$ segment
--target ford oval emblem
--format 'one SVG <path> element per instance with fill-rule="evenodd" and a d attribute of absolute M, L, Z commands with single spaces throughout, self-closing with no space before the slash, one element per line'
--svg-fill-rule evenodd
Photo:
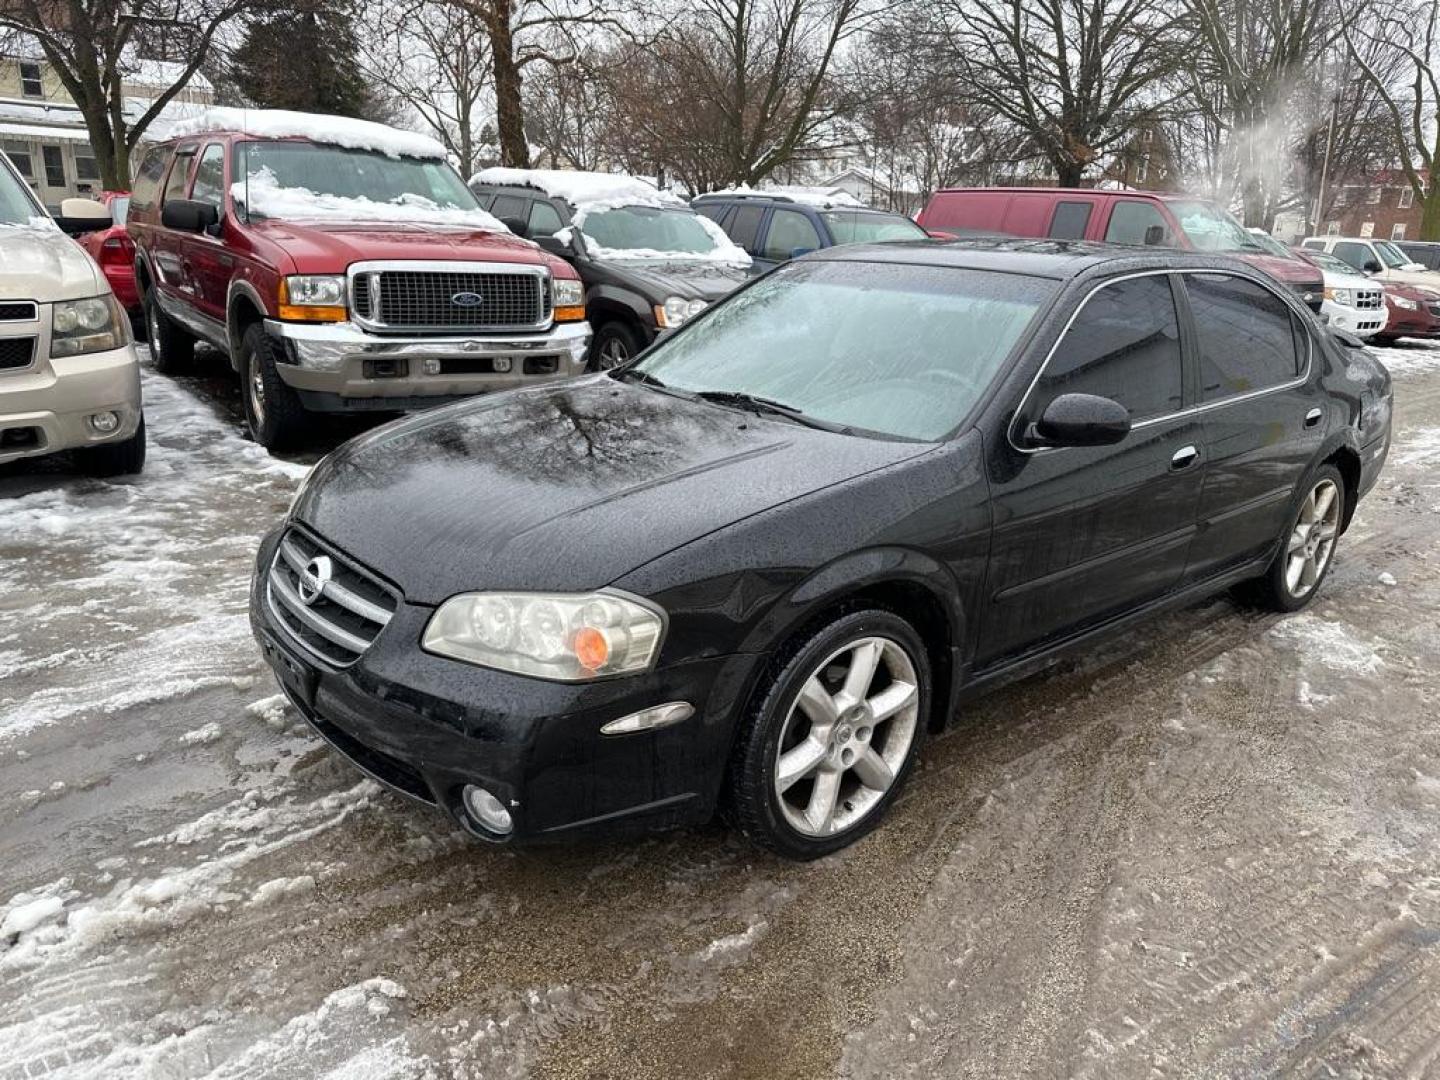
<path fill-rule="evenodd" d="M 457 306 L 468 308 L 478 307 L 483 303 L 483 299 L 481 295 L 477 293 L 468 291 L 454 293 L 450 298 L 452 303 Z"/>

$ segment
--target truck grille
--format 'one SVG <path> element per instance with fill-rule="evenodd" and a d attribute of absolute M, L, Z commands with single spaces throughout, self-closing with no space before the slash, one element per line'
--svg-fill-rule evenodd
<path fill-rule="evenodd" d="M 38 309 L 37 304 L 31 301 L 5 301 L 0 303 L 0 321 L 35 321 L 38 316 Z"/>
<path fill-rule="evenodd" d="M 1356 307 L 1361 310 L 1379 310 L 1383 305 L 1382 292 L 1378 290 L 1356 290 Z"/>
<path fill-rule="evenodd" d="M 33 359 L 35 337 L 22 337 L 20 338 L 0 338 L 0 370 L 10 370 L 28 367 Z"/>
<path fill-rule="evenodd" d="M 469 272 L 384 270 L 358 273 L 353 276 L 351 301 L 358 320 L 380 328 L 403 330 L 495 330 L 535 328 L 549 320 L 551 303 L 548 278 L 532 272 Z M 479 296 L 479 303 L 456 303 L 456 296 Z"/>
<path fill-rule="evenodd" d="M 267 596 L 271 613 L 290 636 L 312 653 L 331 664 L 342 666 L 355 662 L 372 643 L 396 611 L 398 599 L 370 575 L 299 530 L 293 528 L 284 533 L 271 566 L 267 584 Z"/>

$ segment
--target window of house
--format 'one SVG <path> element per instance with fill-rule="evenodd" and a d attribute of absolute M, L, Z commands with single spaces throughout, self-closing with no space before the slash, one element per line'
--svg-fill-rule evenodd
<path fill-rule="evenodd" d="M 1405 239 L 1406 229 L 1406 225 L 1402 223 L 1398 223 L 1392 226 L 1392 233 L 1390 239 L 1393 241 L 1401 241 Z"/>
<path fill-rule="evenodd" d="M 1140 140 L 1142 144 L 1147 146 L 1153 143 L 1153 138 L 1154 134 L 1153 129 L 1145 128 L 1141 133 Z"/>
<path fill-rule="evenodd" d="M 97 181 L 101 178 L 97 161 L 91 147 L 86 146 L 77 146 L 74 152 L 74 161 L 77 180 L 82 181 Z"/>
<path fill-rule="evenodd" d="M 63 188 L 67 186 L 67 182 L 64 164 L 63 151 L 59 146 L 41 146 L 43 164 L 45 175 L 45 181 L 48 186 L 56 188 Z"/>
<path fill-rule="evenodd" d="M 1326 233 L 1327 236 L 1335 236 L 1340 234 L 1340 223 L 1336 221 L 1327 222 Z"/>
<path fill-rule="evenodd" d="M 1151 275 L 1107 284 L 1086 300 L 1047 364 L 1037 385 L 1035 398 L 1025 409 L 1031 420 L 1038 418 L 1053 399 L 1065 393 L 1084 393 L 1105 397 L 1124 404 L 1134 422 L 1178 411 L 1182 405 L 1182 365 L 1178 323 L 1169 276 Z"/>
<path fill-rule="evenodd" d="M 37 62 L 19 61 L 19 67 L 22 97 L 43 98 L 44 92 L 41 65 Z"/>
<path fill-rule="evenodd" d="M 1367 190 L 1367 204 L 1376 205 L 1381 202 L 1383 194 L 1383 188 L 1377 187 L 1372 187 Z"/>
<path fill-rule="evenodd" d="M 1407 185 L 1401 188 L 1400 191 L 1397 204 L 1399 209 L 1408 209 L 1412 207 L 1414 194 L 1413 188 Z"/>
<path fill-rule="evenodd" d="M 1136 181 L 1143 184 L 1147 181 L 1149 169 L 1149 161 L 1148 157 L 1142 156 L 1139 160 L 1136 171 Z"/>
<path fill-rule="evenodd" d="M 16 169 L 23 177 L 34 180 L 34 166 L 29 144 L 16 140 L 0 141 L 0 150 L 6 154 Z"/>
<path fill-rule="evenodd" d="M 1342 187 L 1337 192 L 1335 197 L 1334 204 L 1337 208 L 1346 206 L 1348 199 L 1348 189 Z"/>
<path fill-rule="evenodd" d="M 1297 343 L 1305 340 L 1298 335 L 1295 320 L 1286 302 L 1270 290 L 1250 280 L 1226 274 L 1188 274 L 1183 277 L 1194 316 L 1197 346 L 1200 356 L 1202 400 L 1207 402 L 1277 386 L 1295 379 L 1303 367 L 1303 357 Z"/>

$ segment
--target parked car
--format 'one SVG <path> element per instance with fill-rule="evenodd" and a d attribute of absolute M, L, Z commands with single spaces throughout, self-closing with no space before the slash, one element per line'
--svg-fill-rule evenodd
<path fill-rule="evenodd" d="M 812 859 L 871 830 L 908 775 L 926 733 L 955 714 L 958 702 L 1138 620 L 1244 581 L 1270 607 L 1293 612 L 1315 598 L 1358 501 L 1375 483 L 1390 444 L 1390 376 L 1366 350 L 1342 347 L 1282 285 L 1242 263 L 1179 251 L 1026 241 L 924 243 L 838 247 L 793 261 L 740 289 L 623 368 L 526 393 L 456 405 L 352 441 L 317 465 L 284 521 L 261 542 L 250 602 L 254 633 L 289 698 L 322 736 L 365 771 L 493 842 L 702 822 L 723 801 L 746 834 L 788 856 Z"/>
<path fill-rule="evenodd" d="M 581 283 L 569 264 L 514 236 L 482 209 L 434 140 L 369 122 L 280 111 L 216 109 L 176 126 L 177 137 L 151 148 L 138 168 L 127 223 L 137 248 L 136 268 L 155 365 L 164 374 L 187 370 L 198 339 L 223 351 L 243 380 L 245 416 L 253 438 L 271 450 L 292 445 L 310 428 L 309 411 L 397 411 L 426 407 L 462 396 L 553 380 L 583 372 L 589 335 Z"/>
<path fill-rule="evenodd" d="M 1329 324 L 1361 338 L 1367 338 L 1384 330 L 1388 315 L 1381 284 L 1355 272 L 1350 265 L 1327 253 L 1302 249 L 1301 256 L 1321 270 L 1324 277 L 1324 301 L 1322 312 Z"/>
<path fill-rule="evenodd" d="M 1440 291 L 1391 281 L 1383 285 L 1388 317 L 1384 331 L 1373 338 L 1373 344 L 1391 346 L 1402 337 L 1431 340 L 1440 338 Z"/>
<path fill-rule="evenodd" d="M 1323 302 L 1323 284 L 1319 272 L 1301 260 L 1273 255 L 1262 247 L 1231 215 L 1209 201 L 1179 194 L 1133 191 L 1106 191 L 1086 189 L 980 188 L 937 190 L 917 220 L 926 229 L 988 229 L 1016 236 L 1090 240 L 1131 246 L 1170 247 L 1228 255 L 1262 269 L 1292 289 L 1312 311 L 1319 311 Z"/>
<path fill-rule="evenodd" d="M 851 199 L 841 200 L 822 194 L 808 197 L 797 192 L 783 194 L 760 191 L 730 191 L 703 195 L 691 200 L 691 206 L 720 224 L 736 244 L 750 253 L 758 270 L 767 270 L 784 261 L 814 251 L 845 244 L 925 239 L 930 234 L 902 214 L 868 208 Z"/>
<path fill-rule="evenodd" d="M 0 463 L 71 450 L 82 468 L 93 475 L 108 476 L 137 473 L 143 468 L 146 446 L 138 364 L 130 333 L 129 320 L 95 263 L 52 221 L 9 159 L 0 151 Z M 61 223 L 71 231 L 102 230 L 111 224 L 108 210 L 92 200 L 68 199 L 63 201 Z"/>
<path fill-rule="evenodd" d="M 1440 271 L 1440 242 L 1418 241 L 1392 241 L 1401 251 L 1405 255 L 1431 271 Z"/>
<path fill-rule="evenodd" d="M 595 331 L 590 354 L 591 368 L 600 369 L 623 363 L 648 346 L 661 331 L 676 328 L 749 278 L 749 257 L 729 242 L 723 232 L 685 206 L 681 200 L 639 179 L 623 175 L 554 170 L 491 168 L 477 173 L 469 183 L 483 206 L 513 230 L 572 262 L 586 288 L 588 309 Z"/>
<path fill-rule="evenodd" d="M 131 317 L 134 324 L 142 319 L 141 303 L 135 280 L 135 245 L 129 235 L 126 223 L 130 197 L 128 192 L 101 192 L 97 200 L 109 212 L 111 223 L 108 228 L 84 232 L 76 237 L 77 242 L 86 250 L 101 268 L 115 296 Z"/>
<path fill-rule="evenodd" d="M 1334 255 L 1364 275 L 1386 283 L 1398 283 L 1440 289 L 1440 274 L 1430 270 L 1407 255 L 1391 241 L 1359 237 L 1324 236 L 1306 238 L 1301 244 L 1306 250 L 1322 251 Z"/>

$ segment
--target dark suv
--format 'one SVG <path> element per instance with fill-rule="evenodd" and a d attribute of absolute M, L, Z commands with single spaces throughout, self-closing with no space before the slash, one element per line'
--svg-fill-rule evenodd
<path fill-rule="evenodd" d="M 590 349 L 590 367 L 603 370 L 624 362 L 649 345 L 661 331 L 675 328 L 749 279 L 751 260 L 710 221 L 697 215 L 678 199 L 637 178 L 616 174 L 497 167 L 481 171 L 469 180 L 471 189 L 485 208 L 513 232 L 570 261 L 585 285 L 589 317 L 596 331 Z"/>
<path fill-rule="evenodd" d="M 780 263 L 812 251 L 844 244 L 927 239 L 926 231 L 902 214 L 872 209 L 839 199 L 760 192 L 725 192 L 699 196 L 690 202 L 693 209 L 719 223 L 735 243 L 749 253 L 758 269 L 767 270 Z"/>

